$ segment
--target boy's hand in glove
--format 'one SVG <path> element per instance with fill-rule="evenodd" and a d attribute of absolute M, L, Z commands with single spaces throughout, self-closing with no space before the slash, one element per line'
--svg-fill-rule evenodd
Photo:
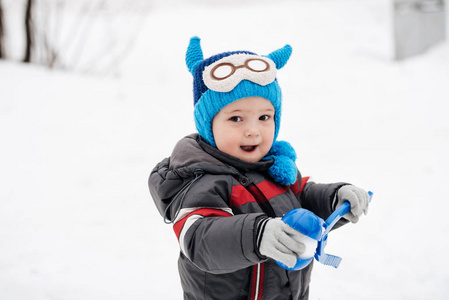
<path fill-rule="evenodd" d="M 304 253 L 306 247 L 304 244 L 298 241 L 303 235 L 288 225 L 278 218 L 264 218 L 257 224 L 257 246 L 260 254 L 278 261 L 291 268 L 295 266 L 297 259 L 300 255 Z"/>
<path fill-rule="evenodd" d="M 334 207 L 337 208 L 347 200 L 350 204 L 351 211 L 342 217 L 354 223 L 357 223 L 362 213 L 367 214 L 369 205 L 369 196 L 367 192 L 362 189 L 352 185 L 345 185 L 340 188 L 337 193 L 337 205 Z"/>

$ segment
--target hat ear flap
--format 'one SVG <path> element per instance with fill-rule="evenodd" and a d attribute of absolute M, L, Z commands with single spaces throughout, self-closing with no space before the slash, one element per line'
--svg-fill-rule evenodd
<path fill-rule="evenodd" d="M 186 54 L 186 64 L 190 72 L 193 74 L 196 66 L 202 61 L 203 61 L 203 53 L 200 44 L 200 38 L 195 36 L 190 39 L 190 41 Z"/>
<path fill-rule="evenodd" d="M 292 47 L 289 45 L 285 45 L 284 47 L 274 51 L 268 55 L 266 56 L 269 58 L 274 61 L 275 64 L 277 69 L 280 69 L 286 64 L 290 57 L 292 53 Z"/>

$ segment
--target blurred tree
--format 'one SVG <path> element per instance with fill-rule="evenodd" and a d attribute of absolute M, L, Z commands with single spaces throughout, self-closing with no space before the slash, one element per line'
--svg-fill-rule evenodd
<path fill-rule="evenodd" d="M 34 46 L 34 42 L 33 21 L 33 16 L 34 0 L 27 0 L 25 16 L 25 24 L 26 38 L 25 55 L 23 61 L 23 62 L 30 63 L 31 61 L 31 57 Z"/>
<path fill-rule="evenodd" d="M 22 45 L 21 40 L 25 40 L 25 46 L 10 52 L 23 54 L 12 59 L 19 59 L 24 62 L 44 65 L 50 68 L 61 69 L 85 73 L 112 75 L 118 73 L 120 64 L 131 50 L 139 34 L 143 30 L 152 2 L 147 0 L 79 0 L 75 1 L 65 0 L 14 0 L 6 1 L 0 0 L 0 13 L 2 6 L 15 7 L 11 11 L 19 12 L 14 15 L 8 15 L 8 20 L 17 19 L 23 20 L 20 25 L 12 22 L 7 24 L 14 24 L 5 29 L 3 17 L 0 15 L 0 46 L 5 46 L 4 41 L 13 46 Z M 17 39 L 21 42 L 10 42 Z"/>
<path fill-rule="evenodd" d="M 0 0 L 0 59 L 4 58 L 6 56 L 4 46 L 4 37 L 3 12 L 2 1 Z"/>
<path fill-rule="evenodd" d="M 75 2 L 67 0 L 41 0 L 35 10 L 37 23 L 35 35 L 39 42 L 36 51 L 40 63 L 53 68 L 72 70 L 77 72 L 101 74 L 113 74 L 117 71 L 120 64 L 129 52 L 143 27 L 145 19 L 148 15 L 151 1 L 145 0 L 80 0 Z"/>

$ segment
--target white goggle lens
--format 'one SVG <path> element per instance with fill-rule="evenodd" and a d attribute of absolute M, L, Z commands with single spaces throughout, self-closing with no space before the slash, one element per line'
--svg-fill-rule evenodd
<path fill-rule="evenodd" d="M 222 79 L 224 79 L 228 77 L 233 74 L 234 70 L 234 68 L 232 65 L 228 64 L 221 64 L 212 70 L 212 76 L 219 80 Z"/>
<path fill-rule="evenodd" d="M 257 72 L 261 72 L 265 71 L 269 69 L 269 67 L 268 63 L 262 60 L 258 59 L 252 59 L 247 61 L 246 62 L 247 68 L 248 68 L 253 71 Z"/>

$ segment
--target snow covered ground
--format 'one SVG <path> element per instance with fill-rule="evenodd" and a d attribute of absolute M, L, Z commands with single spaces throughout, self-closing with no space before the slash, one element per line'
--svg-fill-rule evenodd
<path fill-rule="evenodd" d="M 133 51 L 121 68 L 121 77 L 112 79 L 50 71 L 39 67 L 0 61 L 0 300 L 23 300 L 182 299 L 176 265 L 178 246 L 171 227 L 163 223 L 148 193 L 147 178 L 154 165 L 169 154 L 176 141 L 193 131 L 191 77 L 184 64 L 185 50 L 190 36 L 200 35 L 205 56 L 228 50 L 246 49 L 265 55 L 289 42 L 294 50 L 290 61 L 277 75 L 284 92 L 284 108 L 280 139 L 288 140 L 296 147 L 300 171 L 320 182 L 349 181 L 375 193 L 368 216 L 355 225 L 348 225 L 330 236 L 327 252 L 344 257 L 338 270 L 315 263 L 310 299 L 446 299 L 449 292 L 448 222 L 449 136 L 449 44 L 444 42 L 423 55 L 399 63 L 392 61 L 391 16 L 389 0 L 269 1 L 224 7 L 220 5 L 161 3 L 152 10 Z"/>

